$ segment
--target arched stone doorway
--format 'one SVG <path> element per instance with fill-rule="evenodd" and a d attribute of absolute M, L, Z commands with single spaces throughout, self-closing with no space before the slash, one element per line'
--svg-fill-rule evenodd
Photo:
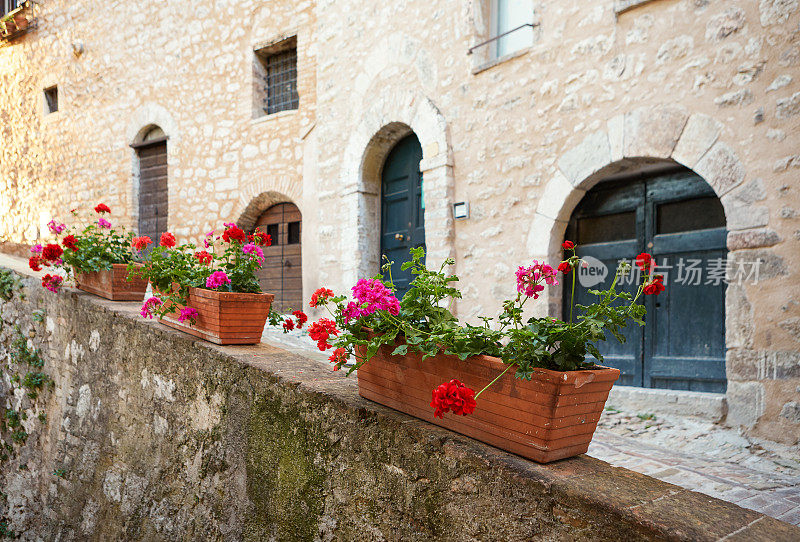
<path fill-rule="evenodd" d="M 702 178 L 687 168 L 673 164 L 665 164 L 646 173 L 613 176 L 600 182 L 586 193 L 573 212 L 566 229 L 566 237 L 578 243 L 578 254 L 588 262 L 588 267 L 579 270 L 575 302 L 586 306 L 596 300 L 588 289 L 609 287 L 619 261 L 631 261 L 641 252 L 653 253 L 658 272 L 664 275 L 666 291 L 658 296 L 647 296 L 642 300 L 647 308 L 647 327 L 632 326 L 625 330 L 626 341 L 623 345 L 610 336 L 603 348 L 606 363 L 622 370 L 620 384 L 636 386 L 722 393 L 726 388 L 725 361 L 725 303 L 727 255 L 726 243 L 727 231 L 723 207 L 713 190 Z M 619 281 L 624 289 L 634 294 L 641 278 L 637 268 Z M 571 294 L 567 278 L 563 290 L 563 315 L 568 319 Z"/>
<path fill-rule="evenodd" d="M 422 177 L 419 165 L 422 158 L 422 148 L 416 135 L 412 133 L 400 140 L 390 151 L 383 165 L 381 176 L 381 207 L 380 245 L 381 263 L 391 262 L 391 276 L 395 286 L 397 296 L 401 297 L 408 291 L 412 276 L 410 270 L 402 270 L 402 264 L 410 259 L 409 249 L 413 247 L 425 247 L 425 219 L 424 214 L 425 204 Z"/>
<path fill-rule="evenodd" d="M 302 229 L 302 219 L 300 211 L 295 204 L 288 202 L 273 205 L 260 214 L 253 225 L 253 230 L 257 227 L 271 236 L 272 245 L 264 248 L 265 262 L 256 274 L 263 291 L 274 294 L 273 308 L 277 311 L 302 310 L 302 255 L 301 251 Z"/>
<path fill-rule="evenodd" d="M 169 207 L 168 202 L 168 168 L 167 137 L 163 130 L 157 125 L 152 125 L 143 130 L 140 140 L 132 145 L 135 151 L 138 164 L 138 223 L 137 228 L 140 235 L 150 237 L 156 246 L 160 237 L 168 228 Z"/>

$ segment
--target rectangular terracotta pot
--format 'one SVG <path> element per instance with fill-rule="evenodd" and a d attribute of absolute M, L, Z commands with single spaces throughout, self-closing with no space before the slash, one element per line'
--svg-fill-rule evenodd
<path fill-rule="evenodd" d="M 89 273 L 74 273 L 77 288 L 114 301 L 142 301 L 147 285 L 147 281 L 139 277 L 129 282 L 128 278 L 127 264 L 114 264 L 112 269 Z"/>
<path fill-rule="evenodd" d="M 445 412 L 443 419 L 435 418 L 431 404 L 432 392 L 438 385 L 455 378 L 478 392 L 506 368 L 500 359 L 488 356 L 479 356 L 463 361 L 454 356 L 439 355 L 421 362 L 422 355 L 415 353 L 402 356 L 391 356 L 394 347 L 384 345 L 377 354 L 357 370 L 359 394 L 363 397 L 408 414 L 538 462 L 545 463 L 581 454 L 586 452 L 613 384 L 621 374 L 618 369 L 604 367 L 597 369 L 563 372 L 538 368 L 530 381 L 517 379 L 512 369 L 479 396 L 475 412 L 465 417 Z"/>
<path fill-rule="evenodd" d="M 274 296 L 266 293 L 243 293 L 221 292 L 199 288 L 189 288 L 188 306 L 196 309 L 199 313 L 193 326 L 189 321 L 181 322 L 177 318 L 183 305 L 176 305 L 176 311 L 160 319 L 163 324 L 219 345 L 242 344 L 256 344 L 260 342 L 263 331 Z"/>

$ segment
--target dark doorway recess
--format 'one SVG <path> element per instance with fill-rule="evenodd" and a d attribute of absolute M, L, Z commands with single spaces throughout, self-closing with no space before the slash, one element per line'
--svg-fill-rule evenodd
<path fill-rule="evenodd" d="M 263 292 L 274 294 L 273 308 L 281 313 L 290 310 L 302 310 L 302 267 L 301 246 L 302 220 L 300 210 L 292 203 L 283 203 L 272 206 L 262 213 L 254 225 L 271 236 L 272 245 L 264 248 L 265 262 L 257 274 Z"/>
<path fill-rule="evenodd" d="M 420 163 L 422 156 L 421 146 L 416 135 L 411 134 L 399 141 L 388 154 L 382 170 L 381 199 L 381 266 L 386 262 L 383 256 L 394 262 L 391 268 L 392 278 L 397 289 L 397 296 L 401 297 L 409 290 L 409 284 L 413 278 L 409 270 L 401 270 L 401 264 L 410 259 L 409 252 L 410 247 L 425 247 L 424 205 L 424 195 Z"/>
<path fill-rule="evenodd" d="M 600 346 L 607 364 L 619 368 L 623 385 L 712 392 L 724 392 L 726 388 L 725 357 L 725 281 L 720 279 L 719 267 L 727 259 L 725 218 L 722 205 L 708 184 L 690 170 L 683 168 L 656 175 L 600 184 L 588 192 L 574 212 L 568 225 L 566 238 L 578 242 L 578 255 L 595 259 L 598 281 L 604 265 L 609 272 L 594 288 L 609 287 L 619 260 L 632 260 L 641 252 L 651 252 L 665 277 L 666 291 L 658 296 L 645 296 L 647 326 L 631 326 L 626 332 L 627 343 L 620 345 L 612 336 Z M 579 282 L 576 292 L 576 303 L 587 304 L 597 299 Z M 565 317 L 569 316 L 570 280 L 564 281 L 563 309 Z M 633 293 L 637 286 L 630 278 L 624 288 Z"/>

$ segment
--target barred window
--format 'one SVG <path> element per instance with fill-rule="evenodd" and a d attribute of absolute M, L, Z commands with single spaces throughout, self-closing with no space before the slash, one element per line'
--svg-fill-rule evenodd
<path fill-rule="evenodd" d="M 277 44 L 271 45 L 255 51 L 256 61 L 256 106 L 258 110 L 255 116 L 269 115 L 282 111 L 299 109 L 299 98 L 297 88 L 297 56 L 296 37 L 292 37 Z"/>

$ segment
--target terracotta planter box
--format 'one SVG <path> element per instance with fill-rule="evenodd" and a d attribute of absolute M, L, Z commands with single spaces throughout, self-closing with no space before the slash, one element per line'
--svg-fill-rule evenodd
<path fill-rule="evenodd" d="M 274 295 L 265 293 L 241 293 L 221 292 L 199 288 L 190 288 L 188 305 L 199 312 L 194 326 L 188 320 L 181 323 L 178 319 L 182 305 L 176 307 L 177 311 L 159 319 L 163 324 L 219 345 L 240 344 L 256 344 L 260 341 Z"/>
<path fill-rule="evenodd" d="M 581 454 L 586 452 L 613 384 L 619 377 L 619 369 L 609 368 L 564 372 L 538 369 L 531 381 L 516 379 L 512 369 L 479 396 L 475 412 L 465 417 L 446 412 L 443 419 L 434 418 L 434 410 L 430 405 L 433 390 L 440 384 L 455 378 L 478 392 L 507 367 L 498 358 L 479 356 L 462 362 L 457 357 L 441 354 L 422 363 L 420 354 L 390 356 L 393 347 L 382 347 L 375 356 L 357 370 L 359 394 L 363 397 L 408 414 L 541 463 L 545 463 Z"/>
<path fill-rule="evenodd" d="M 142 301 L 147 285 L 147 281 L 138 277 L 129 283 L 128 279 L 127 264 L 114 264 L 112 269 L 85 274 L 74 272 L 77 288 L 114 301 Z"/>

